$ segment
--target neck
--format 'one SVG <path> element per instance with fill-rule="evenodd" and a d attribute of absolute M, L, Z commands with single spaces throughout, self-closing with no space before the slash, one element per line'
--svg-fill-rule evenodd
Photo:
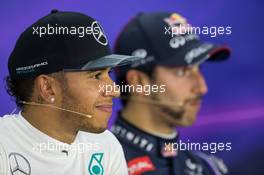
<path fill-rule="evenodd" d="M 73 121 L 68 121 L 66 118 L 64 121 L 64 117 L 62 117 L 61 113 L 56 111 L 47 109 L 48 110 L 44 110 L 40 108 L 36 107 L 27 107 L 26 109 L 22 111 L 22 116 L 33 126 L 42 132 L 55 139 L 62 142 L 70 144 L 74 141 L 78 131 L 74 125 Z"/>
<path fill-rule="evenodd" d="M 122 115 L 127 121 L 135 126 L 140 129 L 148 133 L 159 136 L 160 135 L 171 135 L 175 133 L 175 128 L 164 121 L 161 116 L 159 116 L 156 112 L 152 111 L 155 106 L 142 102 L 139 101 L 141 100 L 134 99 L 130 99 L 127 104 L 127 105 L 122 112 Z M 140 97 L 129 97 L 132 98 L 142 98 Z"/>

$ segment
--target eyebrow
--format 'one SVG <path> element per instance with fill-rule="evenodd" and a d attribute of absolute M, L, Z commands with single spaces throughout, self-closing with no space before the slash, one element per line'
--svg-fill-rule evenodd
<path fill-rule="evenodd" d="M 92 71 L 85 71 L 85 75 L 88 75 L 99 72 L 99 70 L 96 70 Z"/>

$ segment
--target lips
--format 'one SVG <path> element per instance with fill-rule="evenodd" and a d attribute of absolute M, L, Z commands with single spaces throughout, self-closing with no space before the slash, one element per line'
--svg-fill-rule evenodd
<path fill-rule="evenodd" d="M 99 104 L 101 105 L 96 105 L 96 108 L 104 112 L 111 113 L 112 113 L 112 106 L 114 105 L 110 104 Z"/>
<path fill-rule="evenodd" d="M 201 105 L 201 100 L 192 100 L 188 102 L 190 103 L 189 104 L 193 106 L 197 106 Z"/>

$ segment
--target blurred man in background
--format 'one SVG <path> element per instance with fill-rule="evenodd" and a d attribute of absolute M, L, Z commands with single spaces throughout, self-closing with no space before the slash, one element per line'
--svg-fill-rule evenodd
<path fill-rule="evenodd" d="M 212 175 L 227 174 L 228 170 L 222 161 L 216 157 L 207 155 L 200 152 L 174 150 L 172 146 L 179 142 L 179 134 L 174 127 L 183 126 L 190 126 L 195 122 L 197 114 L 201 106 L 202 98 L 208 91 L 206 83 L 200 69 L 200 65 L 207 60 L 217 61 L 224 60 L 228 57 L 230 53 L 229 49 L 223 46 L 217 46 L 210 43 L 201 42 L 196 34 L 189 32 L 172 36 L 167 34 L 176 30 L 188 29 L 190 26 L 184 18 L 177 14 L 162 12 L 161 13 L 139 14 L 128 23 L 122 31 L 116 42 L 115 52 L 119 54 L 127 54 L 145 58 L 131 65 L 116 69 L 117 78 L 117 82 L 120 87 L 127 85 L 135 87 L 143 87 L 133 91 L 121 89 L 121 97 L 124 108 L 120 111 L 116 121 L 111 129 L 121 143 L 124 149 L 130 175 Z M 146 87 L 152 87 L 149 91 Z"/>

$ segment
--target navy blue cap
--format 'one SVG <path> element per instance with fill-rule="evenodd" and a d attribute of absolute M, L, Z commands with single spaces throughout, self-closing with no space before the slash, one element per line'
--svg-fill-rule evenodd
<path fill-rule="evenodd" d="M 117 71 L 117 74 L 124 74 L 129 69 L 140 69 L 143 65 L 143 70 L 145 69 L 144 65 L 155 64 L 171 66 L 188 66 L 196 64 L 200 64 L 205 61 L 208 60 L 220 61 L 228 58 L 230 54 L 230 49 L 226 46 L 215 45 L 211 43 L 203 42 L 199 39 L 199 36 L 192 32 L 187 32 L 183 34 L 179 34 L 171 35 L 172 30 L 167 30 L 172 28 L 177 29 L 180 25 L 185 26 L 189 25 L 185 18 L 176 13 L 160 12 L 154 13 L 140 13 L 127 24 L 121 32 L 116 42 L 114 52 L 118 54 L 125 54 L 145 58 L 135 62 L 121 71 Z"/>
<path fill-rule="evenodd" d="M 92 18 L 84 14 L 76 12 L 61 12 L 57 10 L 52 10 L 52 12 L 46 16 L 40 19 L 25 30 L 20 36 L 9 58 L 8 62 L 9 74 L 14 79 L 24 77 L 35 77 L 41 74 L 48 74 L 64 70 L 71 71 L 79 71 L 101 69 L 108 67 L 113 67 L 131 63 L 138 58 L 129 56 L 111 54 L 108 40 L 99 22 Z"/>

